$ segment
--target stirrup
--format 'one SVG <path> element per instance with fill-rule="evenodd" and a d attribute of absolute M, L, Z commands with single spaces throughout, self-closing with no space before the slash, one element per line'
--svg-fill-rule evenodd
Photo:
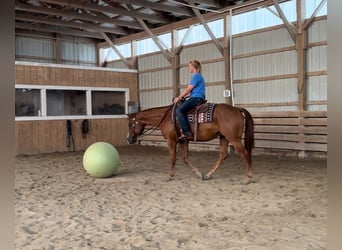
<path fill-rule="evenodd" d="M 187 140 L 188 137 L 183 134 L 182 134 L 178 137 L 178 141 L 182 141 Z"/>
<path fill-rule="evenodd" d="M 191 132 L 187 135 L 185 135 L 184 133 L 180 133 L 182 134 L 178 137 L 178 141 L 182 141 L 189 140 L 192 136 L 193 138 L 193 136 Z"/>

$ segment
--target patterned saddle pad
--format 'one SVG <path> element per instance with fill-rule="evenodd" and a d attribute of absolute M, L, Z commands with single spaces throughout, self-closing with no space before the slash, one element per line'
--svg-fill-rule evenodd
<path fill-rule="evenodd" d="M 204 103 L 190 111 L 187 115 L 190 123 L 194 123 L 194 121 L 196 113 L 198 113 L 197 123 L 209 123 L 213 121 L 213 115 L 214 111 L 215 103 Z M 198 108 L 198 112 L 197 110 Z"/>

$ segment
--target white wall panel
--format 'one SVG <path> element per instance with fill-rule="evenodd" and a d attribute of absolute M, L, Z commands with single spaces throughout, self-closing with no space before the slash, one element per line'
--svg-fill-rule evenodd
<path fill-rule="evenodd" d="M 235 37 L 233 35 L 232 48 L 232 56 L 238 55 L 245 54 L 262 51 L 267 50 L 276 49 L 286 47 L 293 46 L 294 44 L 289 35 L 287 30 L 284 28 L 273 30 L 262 32 L 260 32 L 248 35 Z"/>
<path fill-rule="evenodd" d="M 172 100 L 173 96 L 172 94 L 172 90 L 162 90 L 158 91 L 139 92 L 139 97 L 140 107 L 143 109 L 156 107 L 169 105 L 172 104 Z"/>
<path fill-rule="evenodd" d="M 45 57 L 49 60 L 50 59 L 54 61 L 55 61 L 55 45 L 53 40 L 47 39 L 42 39 L 25 37 L 17 36 L 15 40 L 16 44 L 16 56 L 28 56 Z"/>
<path fill-rule="evenodd" d="M 171 66 L 163 54 L 159 53 L 153 53 L 153 54 L 141 56 L 138 59 L 138 68 L 140 72 L 138 76 L 138 82 L 140 90 L 145 90 L 152 89 L 149 91 L 143 91 L 139 93 L 140 107 L 144 109 L 149 108 L 168 105 L 172 103 L 173 92 L 172 87 L 172 69 L 165 69 L 165 67 L 169 67 Z M 164 90 L 154 90 L 160 88 L 167 88 L 171 88 Z M 142 72 L 145 70 L 150 70 L 152 71 Z"/>
<path fill-rule="evenodd" d="M 307 68 L 308 72 L 316 71 L 327 70 L 327 46 L 323 45 L 325 46 L 318 46 L 310 48 L 307 51 Z"/>
<path fill-rule="evenodd" d="M 215 62 L 211 63 L 207 63 L 203 64 L 202 65 L 203 72 L 202 73 L 207 83 L 210 82 L 215 82 L 224 81 L 225 79 L 225 74 L 224 63 L 222 62 Z M 180 83 L 184 85 L 189 83 L 190 80 L 192 75 L 189 71 L 188 67 L 182 67 L 180 70 Z"/>
<path fill-rule="evenodd" d="M 139 89 L 146 89 L 155 88 L 168 87 L 172 88 L 172 71 L 170 70 L 160 70 L 162 71 L 157 71 L 142 73 L 139 74 Z"/>
<path fill-rule="evenodd" d="M 82 61 L 92 62 L 96 62 L 96 45 L 94 44 L 78 43 L 79 58 L 78 59 Z"/>
<path fill-rule="evenodd" d="M 214 63 L 210 63 L 202 65 L 203 67 L 203 75 L 205 78 L 207 83 L 208 82 L 215 82 L 224 81 L 225 79 L 225 73 L 224 62 L 216 62 Z"/>
<path fill-rule="evenodd" d="M 307 100 L 310 101 L 314 101 L 321 100 L 326 101 L 327 99 L 327 76 L 325 75 L 321 75 L 323 76 L 314 76 L 308 77 L 307 84 Z"/>
<path fill-rule="evenodd" d="M 107 68 L 108 67 L 123 69 L 127 69 L 127 67 L 124 63 L 124 62 L 120 60 L 121 61 L 115 61 L 108 63 L 108 64 Z"/>
<path fill-rule="evenodd" d="M 297 85 L 297 79 L 280 79 L 282 80 L 264 81 L 260 81 L 252 83 L 234 84 L 233 88 L 234 98 L 235 104 L 261 104 L 285 102 L 295 102 L 298 100 Z"/>
<path fill-rule="evenodd" d="M 191 74 L 188 69 L 188 67 L 183 67 L 181 68 L 180 68 L 179 72 L 180 84 L 183 85 L 187 85 L 189 82 L 191 78 Z M 205 78 L 205 75 L 204 76 Z"/>
<path fill-rule="evenodd" d="M 286 111 L 298 111 L 298 107 L 297 106 L 285 105 L 283 106 L 279 105 L 281 106 L 277 106 L 259 107 L 248 107 L 248 110 L 253 113 L 254 112 L 273 112 L 277 111 L 281 112 Z"/>
<path fill-rule="evenodd" d="M 152 53 L 154 54 L 142 56 L 138 57 L 138 70 L 141 71 L 146 70 L 159 68 L 164 67 L 170 67 L 171 65 L 162 53 Z"/>
<path fill-rule="evenodd" d="M 283 52 L 262 55 L 244 58 L 236 59 L 233 62 L 233 80 L 241 79 L 245 79 L 259 77 L 271 76 L 287 74 L 292 74 L 297 72 L 297 56 L 296 51 L 287 51 Z"/>
<path fill-rule="evenodd" d="M 56 62 L 54 58 L 52 59 L 34 59 L 30 58 L 29 60 L 30 62 L 39 63 L 54 63 Z M 16 59 L 14 60 L 19 61 L 28 61 L 27 58 L 28 57 L 22 56 L 24 57 L 20 56 L 16 56 Z"/>
<path fill-rule="evenodd" d="M 307 110 L 310 111 L 327 111 L 327 105 L 308 105 Z"/>
<path fill-rule="evenodd" d="M 221 103 L 226 103 L 226 99 L 227 98 L 223 97 L 223 93 L 224 89 L 225 89 L 223 85 L 219 85 L 215 86 L 207 86 L 206 89 L 206 98 L 208 102 Z"/>
<path fill-rule="evenodd" d="M 327 41 L 327 29 L 326 24 L 327 26 L 327 20 L 320 20 L 312 23 L 308 30 L 308 36 L 307 36 L 309 44 L 310 43 L 312 42 Z"/>
<path fill-rule="evenodd" d="M 96 63 L 96 45 L 94 44 L 86 43 L 82 43 L 75 41 L 61 41 L 61 57 L 62 61 L 65 61 L 63 63 L 69 64 L 88 65 L 90 64 L 95 65 Z"/>
<path fill-rule="evenodd" d="M 221 54 L 217 48 L 213 43 L 205 43 L 198 46 L 193 46 L 185 47 L 180 55 L 180 64 L 186 64 L 191 60 L 195 59 L 200 61 L 201 62 L 205 60 L 215 59 L 218 58 L 222 58 Z"/>

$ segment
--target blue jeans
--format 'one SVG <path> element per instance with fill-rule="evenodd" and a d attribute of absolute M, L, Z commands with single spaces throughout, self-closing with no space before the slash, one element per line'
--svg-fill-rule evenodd
<path fill-rule="evenodd" d="M 190 97 L 190 98 L 185 101 L 185 102 L 178 106 L 176 110 L 176 114 L 178 119 L 178 121 L 182 129 L 183 133 L 187 136 L 191 134 L 191 131 L 189 123 L 187 116 L 187 112 L 189 111 L 199 104 L 199 103 L 204 100 L 202 98 L 194 97 Z"/>

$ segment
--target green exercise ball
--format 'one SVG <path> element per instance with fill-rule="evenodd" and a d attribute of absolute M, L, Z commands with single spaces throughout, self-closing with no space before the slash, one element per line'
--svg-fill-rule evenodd
<path fill-rule="evenodd" d="M 86 171 L 90 176 L 98 178 L 104 178 L 109 177 L 117 173 L 119 167 L 119 163 L 120 159 L 119 154 L 115 147 L 108 143 L 104 142 L 96 142 L 88 147 L 85 152 L 83 156 L 83 166 Z"/>

